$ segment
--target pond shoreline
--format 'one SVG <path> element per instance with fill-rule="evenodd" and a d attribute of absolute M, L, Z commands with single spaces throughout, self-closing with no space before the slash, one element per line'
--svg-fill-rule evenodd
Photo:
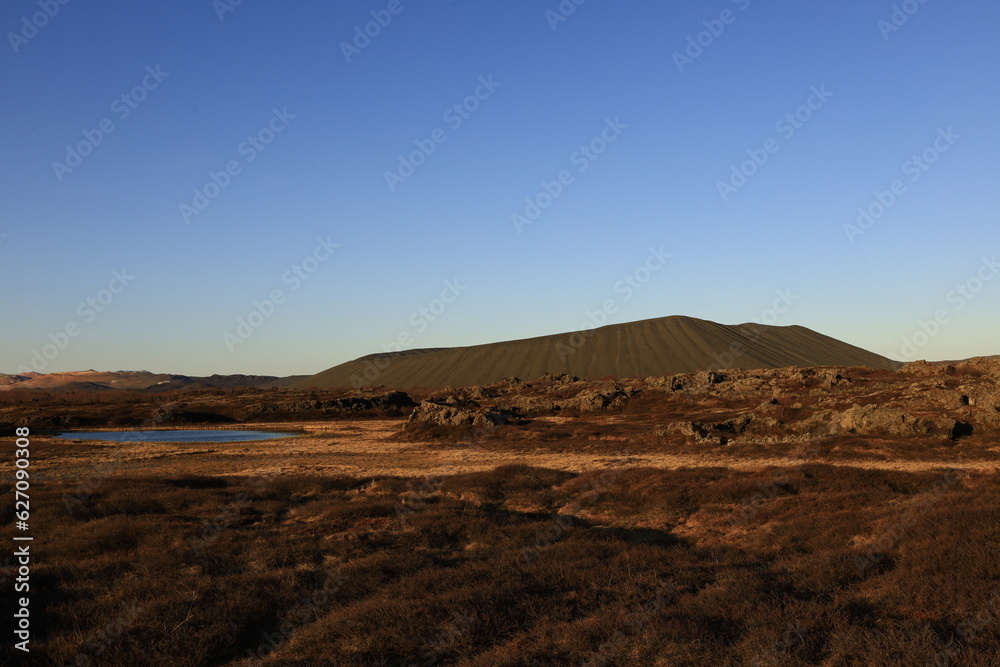
<path fill-rule="evenodd" d="M 157 443 L 156 442 L 193 444 L 202 443 L 251 442 L 292 438 L 303 435 L 304 431 L 296 431 L 264 429 L 244 429 L 164 428 L 141 429 L 109 429 L 78 431 L 56 431 L 47 437 L 68 442 L 90 441 L 120 443 L 133 442 Z"/>

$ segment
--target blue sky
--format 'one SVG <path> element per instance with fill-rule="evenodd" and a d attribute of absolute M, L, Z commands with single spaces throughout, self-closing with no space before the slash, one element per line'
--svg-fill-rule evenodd
<path fill-rule="evenodd" d="M 1000 5 L 985 0 L 909 3 L 847 1 L 584 2 L 563 16 L 558 0 L 493 3 L 425 0 L 274 3 L 195 0 L 153 3 L 14 0 L 0 8 L 0 75 L 3 80 L 0 177 L 0 371 L 104 369 L 186 373 L 308 374 L 379 349 L 402 336 L 408 347 L 466 345 L 574 330 L 591 322 L 625 322 L 680 313 L 732 324 L 756 320 L 805 326 L 889 356 L 936 359 L 998 353 L 1000 285 L 992 259 L 1000 250 L 997 210 Z M 866 229 L 854 229 L 859 207 L 876 212 L 896 180 L 897 196 Z M 671 257 L 649 272 L 650 247 Z M 933 165 L 910 162 L 926 151 Z"/>

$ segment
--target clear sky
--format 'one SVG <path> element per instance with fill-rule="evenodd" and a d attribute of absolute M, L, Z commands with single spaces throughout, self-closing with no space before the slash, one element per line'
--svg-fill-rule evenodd
<path fill-rule="evenodd" d="M 11 0 L 0 7 L 0 115 L 0 371 L 99 369 L 185 373 L 309 374 L 402 340 L 404 347 L 467 345 L 575 330 L 591 322 L 625 322 L 680 313 L 731 324 L 752 321 L 802 325 L 889 356 L 936 359 L 1000 353 L 1000 283 L 998 218 L 1000 5 L 992 0 L 893 3 L 887 0 L 614 2 L 407 0 L 278 3 L 250 0 L 101 1 Z M 859 207 L 875 215 L 858 223 Z"/>

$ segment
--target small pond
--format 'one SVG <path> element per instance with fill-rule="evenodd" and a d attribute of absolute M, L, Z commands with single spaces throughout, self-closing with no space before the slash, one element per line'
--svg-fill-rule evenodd
<path fill-rule="evenodd" d="M 54 437 L 73 440 L 98 440 L 112 442 L 158 442 L 181 443 L 211 443 L 256 441 L 292 437 L 299 433 L 257 430 L 195 430 L 179 429 L 177 430 L 146 430 L 83 432 L 63 432 Z"/>

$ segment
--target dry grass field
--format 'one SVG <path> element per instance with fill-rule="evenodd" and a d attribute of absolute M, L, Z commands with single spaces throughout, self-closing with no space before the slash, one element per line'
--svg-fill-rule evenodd
<path fill-rule="evenodd" d="M 1000 397 L 996 361 L 982 360 L 947 366 L 913 364 L 896 371 L 855 367 L 700 373 L 631 381 L 583 382 L 564 376 L 398 395 L 376 387 L 368 390 L 192 392 L 153 397 L 138 394 L 4 394 L 0 423 L 37 428 L 72 427 L 270 428 L 302 431 L 298 437 L 256 442 L 180 444 L 57 440 L 36 429 L 32 438 L 33 627 L 31 664 L 80 665 L 899 665 L 995 665 L 1000 637 Z M 3 559 L 4 617 L 11 616 L 11 562 Z M 4 643 L 0 663 L 17 665 L 21 656 Z M 9 486 L 14 472 L 8 456 L 1 471 Z M 9 517 L 13 498 L 4 493 L 0 505 Z"/>

